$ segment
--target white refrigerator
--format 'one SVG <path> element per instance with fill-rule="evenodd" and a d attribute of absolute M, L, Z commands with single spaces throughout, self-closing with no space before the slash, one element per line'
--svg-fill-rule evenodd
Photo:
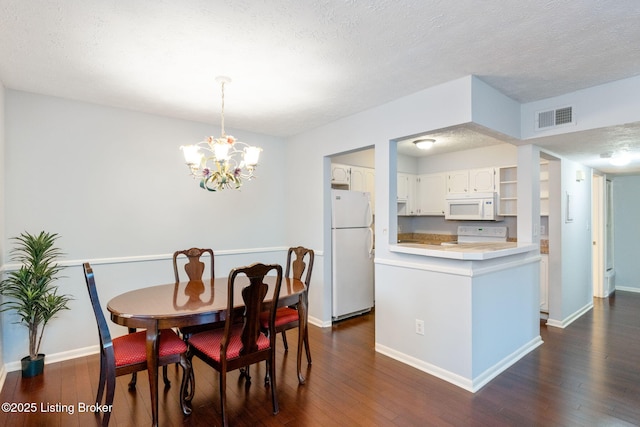
<path fill-rule="evenodd" d="M 374 274 L 373 251 L 374 247 L 373 232 L 373 218 L 369 192 L 362 192 L 343 190 L 332 190 L 332 320 L 340 320 L 370 311 L 374 305 Z"/>

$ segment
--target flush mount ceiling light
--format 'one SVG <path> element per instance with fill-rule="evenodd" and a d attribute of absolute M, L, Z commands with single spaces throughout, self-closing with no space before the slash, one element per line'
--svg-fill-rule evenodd
<path fill-rule="evenodd" d="M 225 189 L 239 189 L 242 185 L 243 180 L 251 180 L 254 176 L 254 171 L 257 166 L 261 149 L 236 140 L 233 136 L 225 134 L 224 121 L 224 85 L 232 80 L 227 77 L 217 77 L 216 81 L 221 84 L 221 97 L 222 101 L 221 114 L 221 136 L 217 138 L 210 136 L 205 138 L 205 140 L 193 145 L 181 146 L 186 162 L 193 177 L 200 180 L 200 187 L 209 191 L 219 191 Z"/>
<path fill-rule="evenodd" d="M 427 150 L 431 148 L 434 145 L 435 141 L 434 139 L 419 139 L 412 142 L 416 145 L 416 147 L 422 150 Z"/>
<path fill-rule="evenodd" d="M 610 164 L 614 165 L 615 166 L 624 166 L 630 163 L 631 159 L 630 153 L 626 150 L 622 150 L 614 154 L 613 153 L 609 159 Z"/>

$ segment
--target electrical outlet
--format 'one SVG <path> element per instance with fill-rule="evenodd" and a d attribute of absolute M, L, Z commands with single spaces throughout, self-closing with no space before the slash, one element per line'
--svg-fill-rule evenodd
<path fill-rule="evenodd" d="M 415 322 L 415 330 L 416 334 L 423 335 L 424 335 L 425 331 L 424 330 L 424 321 L 422 320 L 416 319 Z"/>

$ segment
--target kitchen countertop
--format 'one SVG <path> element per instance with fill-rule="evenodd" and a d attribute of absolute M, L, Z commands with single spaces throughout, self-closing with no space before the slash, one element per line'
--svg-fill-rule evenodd
<path fill-rule="evenodd" d="M 538 250 L 538 244 L 519 244 L 515 242 L 501 242 L 497 243 L 466 243 L 447 245 L 440 245 L 417 243 L 399 243 L 395 245 L 390 245 L 390 251 L 393 252 L 452 259 L 467 260 L 484 260 L 502 257 Z"/>

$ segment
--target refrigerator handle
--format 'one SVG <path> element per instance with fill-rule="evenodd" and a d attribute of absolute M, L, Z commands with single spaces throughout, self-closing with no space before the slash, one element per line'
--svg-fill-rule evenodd
<path fill-rule="evenodd" d="M 370 259 L 373 255 L 373 251 L 374 239 L 373 230 L 370 226 L 369 228 L 369 257 Z"/>
<path fill-rule="evenodd" d="M 373 213 L 370 199 L 368 199 L 367 206 L 368 221 L 368 225 L 370 228 L 373 223 Z"/>

